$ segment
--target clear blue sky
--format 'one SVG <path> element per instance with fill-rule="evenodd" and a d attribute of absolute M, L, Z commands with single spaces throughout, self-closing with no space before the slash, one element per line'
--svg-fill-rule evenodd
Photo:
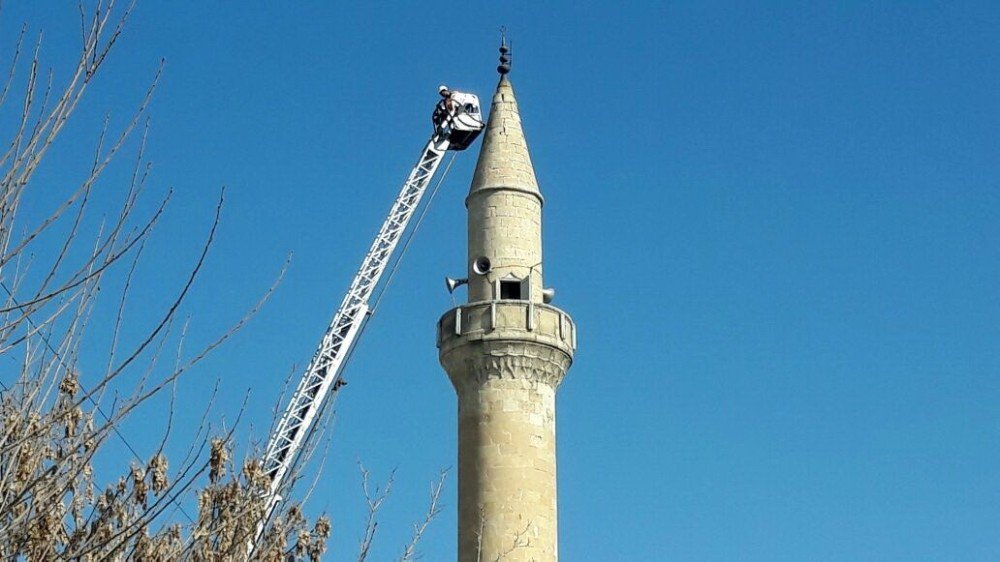
<path fill-rule="evenodd" d="M 1000 13 L 997 3 L 705 3 L 657 4 L 503 3 L 499 5 L 406 3 L 150 2 L 139 5 L 119 47 L 41 179 L 56 181 L 91 149 L 93 124 L 109 109 L 119 123 L 139 98 L 160 57 L 168 64 L 151 112 L 150 155 L 155 165 L 149 201 L 172 185 L 175 197 L 148 253 L 132 324 L 138 334 L 183 279 L 207 230 L 220 186 L 228 186 L 222 228 L 196 291 L 186 305 L 192 349 L 237 319 L 269 285 L 290 251 L 294 260 L 278 292 L 257 318 L 178 387 L 177 447 L 198 418 L 217 379 L 222 386 L 209 419 L 230 425 L 250 391 L 239 435 L 263 437 L 284 378 L 307 362 L 368 244 L 430 130 L 430 114 L 440 82 L 490 97 L 496 82 L 497 29 L 506 24 L 514 47 L 513 81 L 544 197 L 546 278 L 580 327 L 579 352 L 558 399 L 560 548 L 563 560 L 996 560 L 1000 555 Z M 336 558 L 349 560 L 364 521 L 355 459 L 383 478 L 397 466 L 395 491 L 384 511 L 375 559 L 397 556 L 425 506 L 428 487 L 439 469 L 455 465 L 455 399 L 434 348 L 434 323 L 452 304 L 441 279 L 465 273 L 464 206 L 477 146 L 459 158 L 347 372 L 329 455 L 308 512 L 333 514 Z M 54 2 L 8 3 L 0 17 L 4 49 L 23 20 L 48 33 L 43 56 L 55 66 L 75 52 L 76 10 Z M 451 473 L 444 509 L 423 542 L 426 561 L 455 559 L 455 473 Z M 141 447 L 163 416 L 160 405 L 131 420 L 127 434 Z"/>

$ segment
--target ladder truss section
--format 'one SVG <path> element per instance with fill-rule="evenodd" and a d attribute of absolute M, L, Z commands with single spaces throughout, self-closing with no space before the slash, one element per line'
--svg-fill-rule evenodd
<path fill-rule="evenodd" d="M 286 479 L 300 457 L 307 438 L 331 391 L 335 389 L 346 360 L 369 312 L 369 301 L 390 261 L 392 254 L 448 149 L 449 142 L 435 135 L 425 147 L 417 164 L 412 170 L 358 271 L 342 303 L 337 311 L 303 377 L 300 381 L 269 442 L 265 454 L 263 468 L 271 480 L 266 513 L 269 518 L 286 487 Z"/>

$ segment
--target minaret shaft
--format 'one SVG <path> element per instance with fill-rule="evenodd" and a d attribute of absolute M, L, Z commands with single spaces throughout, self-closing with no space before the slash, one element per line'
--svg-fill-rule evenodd
<path fill-rule="evenodd" d="M 503 561 L 508 562 L 554 562 L 558 561 L 555 394 L 570 365 L 576 345 L 576 329 L 569 315 L 543 301 L 541 214 L 543 202 L 524 137 L 512 85 L 503 71 L 492 105 L 474 178 L 467 198 L 468 224 L 469 302 L 446 313 L 438 323 L 439 357 L 458 395 L 459 562 Z"/>
<path fill-rule="evenodd" d="M 541 213 L 543 203 L 528 150 L 512 85 L 505 75 L 501 80 L 492 101 L 489 122 L 483 135 L 483 143 L 467 201 L 468 225 L 469 302 L 498 298 L 498 283 L 515 279 L 525 282 L 520 299 L 542 302 L 542 269 Z M 487 272 L 476 271 L 476 260 L 484 257 L 490 260 L 492 269 Z"/>
<path fill-rule="evenodd" d="M 458 393 L 459 415 L 459 562 L 493 560 L 502 555 L 510 561 L 556 561 L 558 549 L 555 426 L 555 391 L 569 364 L 569 355 L 531 343 L 515 341 L 482 342 L 476 358 L 457 350 L 444 359 L 446 369 L 459 375 L 452 379 Z M 545 359 L 533 356 L 537 352 L 547 355 Z M 457 360 L 464 365 L 451 364 Z"/>
<path fill-rule="evenodd" d="M 470 302 L 492 299 L 499 296 L 499 282 L 521 281 L 520 300 L 542 301 L 543 278 L 542 273 L 542 248 L 540 236 L 532 235 L 541 231 L 541 203 L 536 197 L 522 192 L 507 190 L 490 190 L 473 194 L 468 201 L 468 230 L 469 298 Z M 478 274 L 475 270 L 476 260 L 484 257 L 490 260 L 492 269 L 487 274 Z"/>

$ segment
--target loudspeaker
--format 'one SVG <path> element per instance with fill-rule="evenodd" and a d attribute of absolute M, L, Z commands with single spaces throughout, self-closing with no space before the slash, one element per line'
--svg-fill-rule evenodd
<path fill-rule="evenodd" d="M 547 304 L 551 303 L 555 296 L 556 292 L 554 288 L 547 288 L 543 289 L 542 293 L 543 303 Z"/>
<path fill-rule="evenodd" d="M 468 283 L 468 279 L 464 278 L 458 279 L 447 277 L 445 279 L 447 289 L 449 293 L 453 293 L 456 287 Z"/>

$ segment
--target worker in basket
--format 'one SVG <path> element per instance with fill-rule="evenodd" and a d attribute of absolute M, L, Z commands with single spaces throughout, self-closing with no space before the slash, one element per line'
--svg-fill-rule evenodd
<path fill-rule="evenodd" d="M 448 119 L 454 116 L 458 110 L 459 104 L 454 98 L 451 91 L 444 85 L 439 86 L 439 93 L 442 99 L 438 103 L 432 116 L 432 120 L 435 128 L 446 123 Z"/>

